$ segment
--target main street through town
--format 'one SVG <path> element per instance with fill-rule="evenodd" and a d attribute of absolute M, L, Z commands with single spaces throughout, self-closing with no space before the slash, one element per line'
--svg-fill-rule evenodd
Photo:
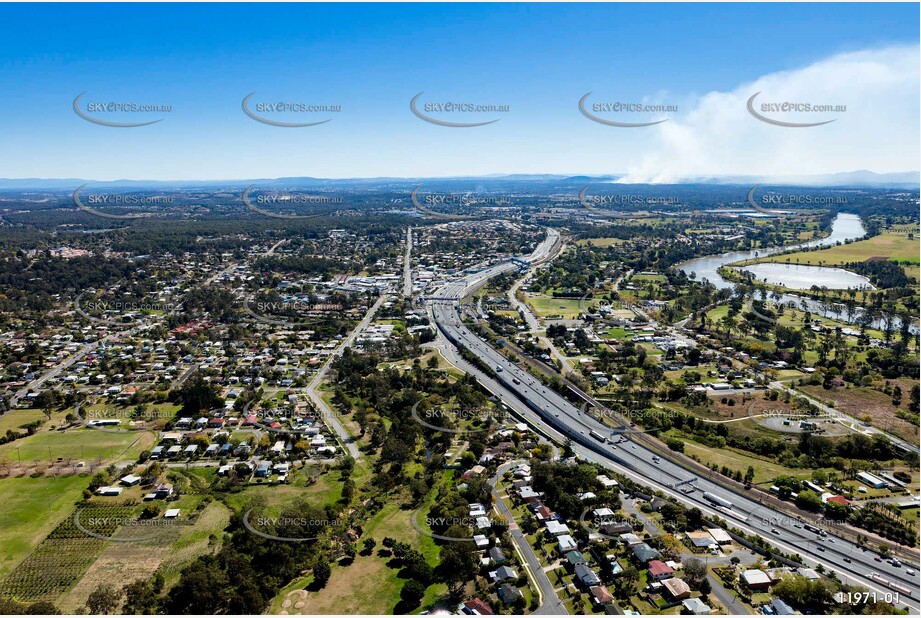
<path fill-rule="evenodd" d="M 697 476 L 627 434 L 614 436 L 610 427 L 588 415 L 478 337 L 462 323 L 459 312 L 460 301 L 471 294 L 493 277 L 522 267 L 524 262 L 531 264 L 546 261 L 560 241 L 558 233 L 549 229 L 547 239 L 528 257 L 501 262 L 450 282 L 429 298 L 428 309 L 443 339 L 438 346 L 449 361 L 476 377 L 483 385 L 538 431 L 562 442 L 569 437 L 576 453 L 585 460 L 596 462 L 700 510 L 709 516 L 724 518 L 734 527 L 766 539 L 779 550 L 800 556 L 807 565 L 821 565 L 836 572 L 843 582 L 860 585 L 883 594 L 894 592 L 870 578 L 873 573 L 913 592 L 912 599 L 900 594 L 899 605 L 918 611 L 918 579 L 906 572 L 907 568 L 876 560 L 876 553 L 831 534 L 824 538 L 803 528 L 801 523 L 743 493 L 736 493 L 703 476 Z M 458 346 L 468 350 L 493 371 L 491 376 L 459 358 Z M 703 497 L 706 492 L 731 502 L 731 508 L 717 506 Z"/>

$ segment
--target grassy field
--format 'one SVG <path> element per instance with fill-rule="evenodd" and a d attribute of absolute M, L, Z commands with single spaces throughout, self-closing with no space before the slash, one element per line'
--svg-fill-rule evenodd
<path fill-rule="evenodd" d="M 701 377 L 700 380 L 701 383 L 707 383 L 720 381 L 718 374 L 718 368 L 716 363 L 703 363 L 696 366 L 692 366 L 678 370 L 665 371 L 665 376 L 669 379 L 673 380 L 682 379 L 687 372 L 691 371 L 699 373 Z M 712 376 L 707 376 L 710 371 L 714 372 Z"/>
<path fill-rule="evenodd" d="M 0 460 L 14 462 L 21 461 L 53 461 L 59 458 L 66 460 L 84 460 L 88 462 L 99 460 L 108 460 L 116 457 L 132 460 L 136 459 L 141 452 L 152 447 L 156 436 L 151 432 L 136 432 L 120 433 L 106 432 L 93 429 L 79 428 L 63 432 L 55 431 L 43 431 L 10 443 L 0 446 Z"/>
<path fill-rule="evenodd" d="M 47 418 L 42 411 L 35 409 L 16 409 L 8 412 L 0 417 L 0 435 L 5 435 L 8 430 L 16 431 L 24 425 L 32 423 L 36 421 L 43 421 Z"/>
<path fill-rule="evenodd" d="M 615 238 L 593 238 L 589 239 L 584 239 L 577 242 L 577 245 L 589 245 L 602 248 L 606 248 L 615 245 L 619 245 L 623 243 L 623 239 Z"/>
<path fill-rule="evenodd" d="M 729 306 L 724 304 L 716 307 L 707 312 L 707 318 L 710 322 L 717 323 L 723 318 L 727 316 L 729 311 Z"/>
<path fill-rule="evenodd" d="M 527 302 L 538 316 L 545 319 L 555 317 L 565 319 L 573 319 L 577 318 L 580 312 L 580 301 L 576 298 L 554 298 L 544 295 L 528 295 Z M 586 308 L 591 305 L 591 301 L 586 300 Z"/>
<path fill-rule="evenodd" d="M 755 471 L 754 483 L 758 484 L 771 481 L 778 476 L 786 475 L 799 479 L 811 479 L 812 470 L 804 469 L 792 469 L 768 460 L 756 457 L 728 447 L 719 449 L 708 447 L 704 445 L 690 440 L 686 436 L 681 436 L 685 443 L 684 451 L 687 455 L 695 457 L 706 465 L 716 464 L 720 467 L 726 466 L 733 470 L 739 470 L 744 474 L 748 467 L 752 466 Z"/>
<path fill-rule="evenodd" d="M 334 504 L 341 498 L 342 484 L 340 480 L 341 474 L 338 470 L 319 475 L 317 482 L 308 485 L 304 482 L 308 473 L 298 467 L 289 476 L 290 484 L 251 484 L 241 492 L 230 494 L 226 498 L 229 505 L 236 510 L 240 510 L 255 498 L 263 498 L 268 507 L 292 504 L 296 499 L 306 499 L 320 506 Z"/>
<path fill-rule="evenodd" d="M 181 406 L 167 403 L 162 404 L 150 404 L 146 406 L 145 414 L 133 420 L 133 406 L 92 405 L 80 410 L 80 414 L 86 421 L 98 419 L 111 419 L 116 418 L 122 420 L 121 429 L 161 429 L 167 421 L 175 417 Z M 71 408 L 65 412 L 73 412 Z"/>
<path fill-rule="evenodd" d="M 623 328 L 619 327 L 615 327 L 608 330 L 607 336 L 608 338 L 619 339 L 628 339 L 632 337 L 634 333 L 630 332 L 629 333 Z"/>
<path fill-rule="evenodd" d="M 801 328 L 803 323 L 804 314 L 801 310 L 784 307 L 784 313 L 777 316 L 777 321 L 780 325 Z M 722 330 L 721 319 L 728 315 L 729 305 L 720 305 L 707 312 L 707 317 L 715 330 Z M 812 312 L 809 317 L 814 321 L 818 320 L 822 325 L 833 329 L 838 327 L 847 328 L 857 328 L 845 321 L 825 317 L 820 313 Z M 883 333 L 877 329 L 869 328 L 865 331 L 870 337 L 883 338 Z M 751 302 L 746 304 L 741 314 L 752 311 Z M 768 306 L 776 315 L 777 307 L 775 303 L 769 301 Z M 849 341 L 852 347 L 856 346 L 856 341 L 852 337 Z M 735 318 L 740 321 L 741 316 Z M 758 343 L 763 346 L 765 342 Z"/>
<path fill-rule="evenodd" d="M 108 505 L 81 506 L 78 510 L 71 507 L 71 512 L 60 520 L 58 524 L 0 584 L 0 595 L 26 602 L 41 600 L 54 602 L 71 591 L 93 566 L 110 544 L 105 538 L 121 534 L 119 521 L 125 518 L 136 516 L 139 509 L 136 505 L 114 504 Z M 139 542 L 156 544 L 163 534 L 168 535 L 177 532 L 169 527 L 160 527 L 157 531 L 151 530 L 152 537 Z M 89 536 L 77 527 L 75 519 L 79 513 L 83 524 L 102 537 Z"/>
<path fill-rule="evenodd" d="M 391 614 L 399 601 L 399 594 L 406 581 L 398 577 L 398 571 L 388 565 L 390 558 L 382 553 L 382 540 L 386 536 L 408 543 L 423 553 L 429 563 L 436 566 L 439 551 L 433 539 L 419 534 L 411 525 L 410 520 L 413 511 L 403 509 L 392 501 L 366 523 L 364 538 L 373 537 L 377 542 L 377 547 L 371 555 L 358 555 L 353 563 L 347 566 L 336 565 L 326 586 L 320 592 L 307 589 L 312 581 L 312 575 L 294 581 L 276 596 L 267 613 L 272 614 Z M 445 584 L 436 584 L 428 588 L 421 607 L 429 606 L 448 592 Z"/>
<path fill-rule="evenodd" d="M 0 511 L 0 581 L 43 540 L 54 527 L 73 510 L 75 502 L 80 499 L 83 490 L 90 481 L 88 476 L 0 478 L 0 503 L 3 507 Z"/>
<path fill-rule="evenodd" d="M 631 276 L 631 281 L 639 283 L 653 282 L 654 283 L 664 283 L 666 280 L 664 276 L 660 274 L 650 274 L 638 273 Z"/>
<path fill-rule="evenodd" d="M 882 258 L 908 261 L 917 264 L 919 260 L 919 242 L 917 233 L 915 239 L 909 239 L 907 233 L 886 232 L 870 239 L 833 247 L 817 251 L 796 253 L 765 258 L 760 261 L 782 262 L 789 262 L 793 264 L 817 264 L 832 265 L 850 262 L 860 262 L 872 258 Z"/>
<path fill-rule="evenodd" d="M 800 309 L 784 308 L 784 314 L 777 316 L 778 323 L 784 326 L 790 326 L 801 327 L 803 323 L 804 314 Z M 810 317 L 813 321 L 817 320 L 821 322 L 821 325 L 832 329 L 840 327 L 845 328 L 857 328 L 853 325 L 845 321 L 837 320 L 825 317 L 819 313 L 811 313 Z M 865 332 L 871 337 L 882 339 L 884 335 L 880 330 L 869 328 Z M 770 307 L 776 313 L 777 309 L 775 304 L 771 303 Z M 751 305 L 746 305 L 746 311 L 751 311 Z"/>
<path fill-rule="evenodd" d="M 172 545 L 169 557 L 164 562 L 164 576 L 169 584 L 172 575 L 178 577 L 179 568 L 194 558 L 209 550 L 209 536 L 214 535 L 219 538 L 229 522 L 231 511 L 220 502 L 213 501 L 200 514 L 194 525 L 184 530 L 179 539 Z M 218 547 L 212 549 L 217 552 Z"/>

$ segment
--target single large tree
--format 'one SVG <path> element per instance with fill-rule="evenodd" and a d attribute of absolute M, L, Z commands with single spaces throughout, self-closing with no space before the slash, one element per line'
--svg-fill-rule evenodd
<path fill-rule="evenodd" d="M 90 614 L 108 614 L 115 613 L 118 609 L 121 600 L 122 592 L 116 589 L 113 585 L 106 583 L 102 583 L 90 594 L 87 600 L 87 609 Z"/>

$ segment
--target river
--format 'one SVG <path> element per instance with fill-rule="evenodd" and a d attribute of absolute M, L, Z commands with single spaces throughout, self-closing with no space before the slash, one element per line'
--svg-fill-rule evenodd
<path fill-rule="evenodd" d="M 728 264 L 767 256 L 788 250 L 813 247 L 830 246 L 850 240 L 864 237 L 866 231 L 859 217 L 855 214 L 841 213 L 833 220 L 831 232 L 828 236 L 801 244 L 746 251 L 737 251 L 694 259 L 675 266 L 688 274 L 695 273 L 698 281 L 706 279 L 719 289 L 734 288 L 736 284 L 723 278 L 718 272 L 719 268 Z M 784 294 L 780 301 L 784 303 L 793 303 L 798 307 L 806 306 L 810 312 L 824 314 L 821 303 L 798 295 Z M 838 270 L 819 267 L 806 267 L 818 276 L 827 277 L 833 273 L 827 271 Z M 832 290 L 831 281 L 815 280 L 816 285 L 825 285 Z M 850 322 L 856 323 L 862 314 L 858 312 Z M 875 328 L 881 328 L 881 321 L 877 320 L 871 325 Z M 843 313 L 835 319 L 848 321 Z M 750 265 L 746 270 L 753 270 Z M 898 319 L 895 326 L 898 328 Z"/>
<path fill-rule="evenodd" d="M 859 217 L 853 214 L 840 213 L 833 222 L 831 232 L 828 236 L 801 244 L 746 251 L 728 252 L 720 255 L 708 256 L 687 261 L 676 266 L 688 274 L 695 273 L 698 281 L 707 279 L 719 289 L 735 287 L 733 283 L 724 279 L 718 272 L 719 268 L 730 263 L 758 258 L 793 249 L 835 245 L 836 243 L 863 237 L 866 231 Z"/>

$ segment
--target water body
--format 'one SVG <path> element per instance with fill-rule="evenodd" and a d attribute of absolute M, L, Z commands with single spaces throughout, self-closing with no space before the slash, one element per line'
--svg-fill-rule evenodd
<path fill-rule="evenodd" d="M 823 286 L 829 289 L 875 289 L 866 277 L 840 268 L 824 267 L 805 265 L 772 263 L 760 263 L 743 267 L 754 275 L 757 280 L 786 287 L 791 289 L 808 290 L 814 285 Z"/>
<path fill-rule="evenodd" d="M 831 232 L 827 237 L 795 245 L 747 251 L 728 252 L 720 255 L 707 256 L 682 263 L 676 266 L 689 275 L 694 272 L 698 281 L 706 279 L 719 289 L 734 289 L 735 283 L 726 280 L 717 272 L 720 267 L 732 263 L 772 255 L 786 250 L 828 246 L 863 237 L 866 231 L 859 217 L 853 214 L 840 213 L 833 222 Z M 822 267 L 805 267 L 798 265 L 802 268 L 808 268 L 812 273 L 812 280 L 803 289 L 808 289 L 813 284 L 834 289 L 829 282 L 836 279 L 828 271 L 836 270 L 859 278 L 868 283 L 863 277 L 847 271 Z M 813 313 L 823 314 L 822 303 L 797 295 L 783 294 L 779 302 L 794 304 L 798 309 L 804 306 Z M 754 272 L 756 266 L 771 267 L 770 274 L 776 274 L 772 267 L 786 267 L 786 264 L 767 264 L 746 266 L 745 269 Z M 881 328 L 882 324 L 880 320 L 876 320 L 870 325 L 875 328 Z M 789 279 L 784 281 L 782 273 L 776 282 L 789 285 Z M 859 311 L 851 322 L 855 324 L 863 313 Z M 912 332 L 917 332 L 918 327 L 912 324 Z M 848 321 L 845 316 L 836 316 L 843 321 Z M 769 274 L 760 275 L 755 274 L 761 279 Z M 896 328 L 900 327 L 897 319 Z M 852 282 L 851 287 L 856 287 Z M 849 287 L 845 284 L 843 288 Z"/>
<path fill-rule="evenodd" d="M 688 274 L 695 273 L 698 281 L 707 279 L 719 289 L 733 288 L 735 284 L 722 278 L 717 271 L 721 267 L 730 263 L 763 257 L 787 250 L 820 246 L 830 246 L 851 239 L 861 238 L 865 235 L 866 231 L 858 215 L 842 213 L 838 215 L 832 224 L 831 233 L 826 237 L 797 245 L 777 247 L 747 251 L 728 252 L 720 255 L 708 256 L 688 261 L 676 266 Z"/>

